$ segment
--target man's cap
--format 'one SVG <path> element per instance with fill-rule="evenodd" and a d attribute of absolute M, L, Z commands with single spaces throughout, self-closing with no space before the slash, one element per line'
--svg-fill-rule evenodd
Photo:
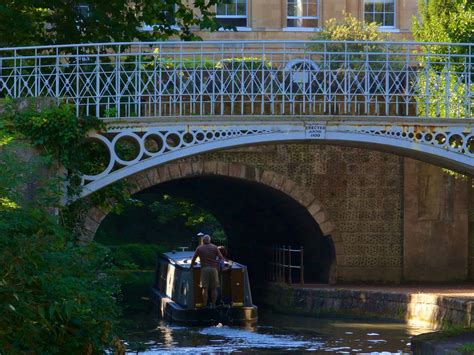
<path fill-rule="evenodd" d="M 198 237 L 204 236 L 204 233 L 200 232 L 196 234 L 198 235 L 196 236 L 200 236 Z"/>

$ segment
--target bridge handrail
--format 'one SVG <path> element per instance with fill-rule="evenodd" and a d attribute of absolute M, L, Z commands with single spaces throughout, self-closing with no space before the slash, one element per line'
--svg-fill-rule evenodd
<path fill-rule="evenodd" d="M 194 46 L 206 44 L 210 44 L 214 45 L 219 44 L 232 44 L 236 45 L 241 44 L 300 44 L 323 43 L 355 44 L 394 45 L 425 46 L 462 46 L 473 47 L 474 43 L 429 42 L 405 41 L 357 41 L 301 40 L 288 41 L 270 40 L 208 40 L 204 41 L 143 41 L 121 42 L 78 43 L 64 44 L 57 44 L 33 46 L 0 47 L 0 51 L 13 51 L 33 49 L 58 49 L 65 48 L 88 47 L 102 47 L 106 46 L 110 47 L 123 46 L 143 46 L 170 45 Z M 473 56 L 474 52 L 470 55 Z"/>
<path fill-rule="evenodd" d="M 283 116 L 303 115 L 316 116 L 364 116 L 444 118 L 473 118 L 474 72 L 474 43 L 375 41 L 210 41 L 192 42 L 170 41 L 166 42 L 128 42 L 0 48 L 0 97 L 24 98 L 33 97 L 53 97 L 59 102 L 67 101 L 74 104 L 78 115 L 93 115 L 104 118 L 159 117 L 181 117 L 197 115 L 234 116 L 278 115 Z"/>

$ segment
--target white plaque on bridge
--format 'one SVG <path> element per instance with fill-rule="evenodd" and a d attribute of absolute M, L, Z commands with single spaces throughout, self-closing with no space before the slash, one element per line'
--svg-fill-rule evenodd
<path fill-rule="evenodd" d="M 326 125 L 323 123 L 308 123 L 305 125 L 306 131 L 306 138 L 309 139 L 324 139 L 325 137 L 326 129 Z"/>

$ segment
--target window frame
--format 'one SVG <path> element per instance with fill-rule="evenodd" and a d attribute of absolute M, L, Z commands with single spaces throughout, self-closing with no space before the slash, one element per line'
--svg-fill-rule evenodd
<path fill-rule="evenodd" d="M 382 31 L 386 31 L 389 32 L 390 30 L 394 30 L 398 29 L 397 22 L 398 17 L 397 14 L 397 0 L 392 0 L 394 5 L 393 18 L 393 25 L 380 25 L 379 27 Z M 368 1 L 374 3 L 378 0 L 363 0 L 363 9 L 362 7 L 364 21 L 366 21 L 366 15 L 365 6 Z M 387 0 L 381 0 L 380 1 L 384 2 Z"/>
<path fill-rule="evenodd" d="M 249 24 L 249 0 L 245 0 L 245 15 L 220 15 L 217 13 L 218 9 L 218 5 L 216 5 L 215 13 L 215 17 L 218 22 L 219 20 L 220 19 L 245 19 L 246 21 L 246 25 L 244 26 L 236 26 L 237 31 L 250 31 Z M 225 31 L 225 29 L 220 27 L 219 31 Z M 236 0 L 231 0 L 233 5 L 237 5 L 233 2 Z M 228 4 L 226 5 L 230 5 L 232 4 Z"/>
<path fill-rule="evenodd" d="M 315 32 L 320 31 L 321 27 L 321 0 L 313 0 L 316 2 L 317 16 L 288 16 L 288 4 L 289 0 L 286 0 L 285 14 L 286 14 L 285 18 L 285 22 L 286 26 L 283 29 L 283 31 L 292 31 L 311 32 Z M 313 27 L 304 27 L 292 26 L 288 26 L 288 20 L 299 20 L 297 19 L 306 20 L 317 20 L 319 26 Z M 310 1 L 312 0 L 305 0 Z"/>

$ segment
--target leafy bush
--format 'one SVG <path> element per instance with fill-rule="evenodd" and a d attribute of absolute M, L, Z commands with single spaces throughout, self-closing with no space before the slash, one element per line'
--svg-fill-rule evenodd
<path fill-rule="evenodd" d="M 419 109 L 419 115 L 423 117 L 456 118 L 463 118 L 473 114 L 468 112 L 466 102 L 465 102 L 468 89 L 467 83 L 464 83 L 461 76 L 451 73 L 444 69 L 439 73 L 432 69 L 425 72 L 420 72 L 418 80 L 416 84 L 417 91 L 419 95 L 416 98 Z M 426 96 L 426 89 L 428 86 L 430 93 L 428 99 Z M 471 90 L 474 90 L 474 84 L 471 84 Z"/>
<path fill-rule="evenodd" d="M 371 63 L 371 67 L 374 69 L 382 67 L 386 57 L 386 53 L 389 47 L 382 43 L 363 43 L 366 42 L 382 42 L 389 39 L 389 35 L 380 31 L 376 22 L 368 23 L 360 20 L 354 17 L 349 13 L 344 13 L 344 18 L 340 21 L 333 18 L 326 21 L 320 32 L 315 35 L 311 39 L 315 41 L 341 41 L 341 43 L 326 43 L 316 42 L 309 45 L 309 50 L 320 55 L 324 52 L 330 61 L 330 65 L 331 69 L 339 69 L 346 61 L 351 63 L 351 69 L 359 69 L 364 66 L 367 60 Z M 390 60 L 393 64 L 398 62 L 397 58 L 391 56 Z M 389 49 L 394 50 L 393 45 Z"/>
<path fill-rule="evenodd" d="M 80 147 L 89 128 L 97 126 L 95 122 L 78 120 L 67 106 L 40 111 L 30 110 L 8 112 L 0 117 L 0 209 L 0 280 L 0 350 L 6 354 L 30 353 L 47 354 L 89 354 L 102 352 L 122 343 L 114 336 L 119 312 L 116 301 L 119 291 L 118 282 L 112 275 L 113 268 L 106 248 L 93 243 L 86 246 L 76 246 L 73 226 L 65 223 L 65 213 L 59 202 L 65 183 L 78 173 L 77 164 L 80 157 Z M 66 180 L 55 177 L 48 169 L 51 162 L 61 163 L 68 171 Z M 42 153 L 42 157 L 37 157 L 37 149 Z"/>
<path fill-rule="evenodd" d="M 363 21 L 361 21 L 349 13 L 344 12 L 344 16 L 341 22 L 334 18 L 332 18 L 326 21 L 320 32 L 313 36 L 312 40 L 350 41 L 383 41 L 389 38 L 388 34 L 379 31 L 379 26 L 374 22 L 370 23 Z"/>
<path fill-rule="evenodd" d="M 17 208 L 0 211 L 0 247 L 2 251 L 0 255 L 0 325 L 0 347 L 6 354 L 29 352 L 44 354 L 80 353 L 89 354 L 104 350 L 110 346 L 114 338 L 114 330 L 119 311 L 115 299 L 118 292 L 118 284 L 107 272 L 110 268 L 107 258 L 107 250 L 95 244 L 81 247 L 74 245 L 66 230 L 57 224 L 57 220 L 42 209 Z"/>

